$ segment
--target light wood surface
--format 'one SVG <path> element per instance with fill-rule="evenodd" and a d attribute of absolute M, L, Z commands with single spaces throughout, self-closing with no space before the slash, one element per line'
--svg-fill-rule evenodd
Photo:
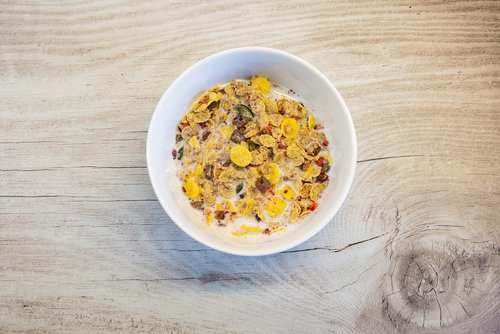
<path fill-rule="evenodd" d="M 61 333 L 157 333 L 433 333 L 500 332 L 500 65 L 500 2 L 370 1 L 247 1 L 243 2 L 89 1 L 34 2 L 1 1 L 0 14 L 0 332 Z M 161 94 L 180 73 L 201 58 L 221 50 L 243 46 L 269 46 L 292 52 L 316 66 L 337 86 L 350 108 L 357 131 L 359 150 L 357 171 L 351 194 L 334 220 L 314 238 L 293 250 L 262 258 L 244 258 L 223 254 L 200 245 L 181 232 L 162 210 L 150 186 L 144 158 L 148 121 Z"/>

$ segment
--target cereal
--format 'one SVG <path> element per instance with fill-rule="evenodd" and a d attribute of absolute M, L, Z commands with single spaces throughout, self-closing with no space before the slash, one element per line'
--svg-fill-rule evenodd
<path fill-rule="evenodd" d="M 259 91 L 263 94 L 266 94 L 270 92 L 270 83 L 267 78 L 259 76 L 260 77 L 252 77 L 251 82 L 253 88 Z"/>
<path fill-rule="evenodd" d="M 295 118 L 284 118 L 281 124 L 281 130 L 283 134 L 284 137 L 289 138 L 294 138 L 298 135 L 299 131 L 299 127 Z"/>
<path fill-rule="evenodd" d="M 291 203 L 290 209 L 290 213 L 289 218 L 290 222 L 295 222 L 300 218 L 300 214 L 302 209 L 300 203 L 297 201 L 295 201 Z"/>
<path fill-rule="evenodd" d="M 274 218 L 280 216 L 286 207 L 286 201 L 281 198 L 277 196 L 275 196 L 270 200 L 265 203 L 265 207 L 266 211 L 269 216 Z"/>
<path fill-rule="evenodd" d="M 293 188 L 289 185 L 287 184 L 280 190 L 280 194 L 285 198 L 289 200 L 293 199 L 297 194 Z"/>
<path fill-rule="evenodd" d="M 315 120 L 313 115 L 309 115 L 308 118 L 307 125 L 309 130 L 312 130 L 315 124 Z"/>
<path fill-rule="evenodd" d="M 287 147 L 286 154 L 288 157 L 294 159 L 299 157 L 302 156 L 302 151 L 296 144 L 292 144 Z"/>
<path fill-rule="evenodd" d="M 236 145 L 231 149 L 230 154 L 231 161 L 237 165 L 237 166 L 244 167 L 248 165 L 252 160 L 252 155 L 249 150 L 242 145 Z"/>
<path fill-rule="evenodd" d="M 200 192 L 200 189 L 197 183 L 194 181 L 190 179 L 188 179 L 184 184 L 183 189 L 184 189 L 186 194 L 190 199 L 194 199 L 197 198 Z"/>
<path fill-rule="evenodd" d="M 333 159 L 328 148 L 329 142 L 322 130 L 323 128 L 300 102 L 273 90 L 275 86 L 265 77 L 257 76 L 248 81 L 232 81 L 228 84 L 214 87 L 203 93 L 186 115 L 181 118 L 175 140 L 175 158 L 181 166 L 177 174 L 182 181 L 182 188 L 194 208 L 202 210 L 206 223 L 211 228 L 227 229 L 232 236 L 246 238 L 256 234 L 268 235 L 284 230 L 289 222 L 297 222 L 305 215 L 314 211 L 321 202 L 321 195 L 329 183 L 328 173 L 333 165 Z M 255 222 L 244 225 L 239 220 L 250 216 Z"/>
<path fill-rule="evenodd" d="M 275 145 L 275 140 L 272 136 L 268 134 L 264 134 L 264 135 L 259 136 L 259 140 L 262 145 L 266 147 L 274 147 Z"/>

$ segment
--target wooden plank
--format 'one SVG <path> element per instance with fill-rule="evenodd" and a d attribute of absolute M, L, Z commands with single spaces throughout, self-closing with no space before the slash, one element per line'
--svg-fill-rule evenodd
<path fill-rule="evenodd" d="M 346 333 L 385 332 L 495 332 L 500 330 L 500 224 L 500 81 L 500 3 L 493 1 L 426 2 L 413 4 L 400 1 L 371 2 L 303 1 L 247 2 L 75 1 L 34 3 L 4 2 L 0 4 L 0 213 L 0 332 L 46 333 L 88 332 L 255 333 L 323 332 Z M 351 193 L 332 223 L 310 240 L 292 250 L 261 258 L 235 257 L 206 248 L 181 232 L 159 206 L 149 183 L 145 160 L 146 132 L 153 109 L 164 90 L 184 69 L 203 57 L 228 48 L 253 45 L 270 46 L 294 53 L 318 67 L 339 89 L 350 108 L 357 129 L 359 152 L 356 176 Z"/>

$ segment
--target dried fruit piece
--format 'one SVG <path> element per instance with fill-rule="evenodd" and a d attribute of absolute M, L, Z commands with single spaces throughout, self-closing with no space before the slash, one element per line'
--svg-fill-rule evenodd
<path fill-rule="evenodd" d="M 271 184 L 265 177 L 261 176 L 256 180 L 255 185 L 255 187 L 262 193 L 264 194 L 265 193 L 271 188 Z"/>

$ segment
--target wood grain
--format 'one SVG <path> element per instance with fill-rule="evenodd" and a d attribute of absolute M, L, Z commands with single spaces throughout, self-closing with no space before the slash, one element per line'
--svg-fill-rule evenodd
<path fill-rule="evenodd" d="M 398 1 L 263 1 L 241 2 L 215 1 L 110 1 L 23 2 L 1 1 L 0 10 L 0 332 L 61 333 L 167 332 L 172 333 L 387 333 L 393 332 L 500 333 L 500 79 L 500 3 L 495 1 L 410 2 Z M 262 258 L 241 258 L 213 251 L 188 238 L 173 224 L 157 202 L 148 179 L 145 158 L 147 127 L 154 108 L 163 91 L 182 71 L 201 58 L 226 48 L 259 45 L 290 51 L 315 65 L 337 86 L 351 110 L 357 131 L 359 147 L 358 167 L 352 191 L 340 212 L 321 233 L 293 250 Z"/>

